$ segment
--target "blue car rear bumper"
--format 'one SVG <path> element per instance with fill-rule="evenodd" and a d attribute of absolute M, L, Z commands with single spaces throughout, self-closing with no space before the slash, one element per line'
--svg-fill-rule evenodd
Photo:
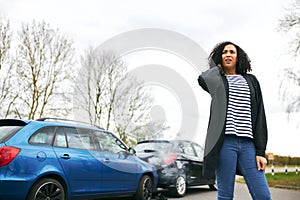
<path fill-rule="evenodd" d="M 29 182 L 26 180 L 2 180 L 1 178 L 0 183 L 0 200 L 7 200 L 11 199 L 16 200 L 22 199 L 23 200 L 26 198 L 28 192 L 31 185 L 31 182 Z"/>

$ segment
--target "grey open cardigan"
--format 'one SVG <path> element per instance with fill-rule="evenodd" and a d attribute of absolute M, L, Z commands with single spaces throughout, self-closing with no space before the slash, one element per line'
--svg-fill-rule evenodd
<path fill-rule="evenodd" d="M 198 82 L 201 87 L 211 95 L 211 102 L 210 115 L 205 144 L 204 157 L 203 175 L 208 178 L 215 178 L 215 170 L 217 166 L 219 157 L 219 153 L 223 143 L 225 132 L 225 124 L 229 90 L 228 87 L 228 83 L 226 77 L 224 76 L 220 67 L 213 67 L 199 75 Z M 256 153 L 256 155 L 263 156 L 265 157 L 265 153 L 268 137 L 266 120 L 261 89 L 258 81 L 254 75 L 245 73 L 243 76 L 246 80 L 249 86 L 251 95 L 251 108 L 252 128 Z M 237 168 L 237 172 L 239 175 L 239 171 Z"/>

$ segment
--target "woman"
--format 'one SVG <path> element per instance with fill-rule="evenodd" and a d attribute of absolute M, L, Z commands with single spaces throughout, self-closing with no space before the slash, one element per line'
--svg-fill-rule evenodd
<path fill-rule="evenodd" d="M 250 60 L 245 52 L 237 45 L 231 42 L 222 42 L 215 47 L 209 56 L 209 61 L 210 69 L 202 73 L 198 78 L 198 82 L 201 87 L 211 95 L 211 105 L 210 116 L 205 145 L 205 149 L 203 175 L 208 178 L 212 178 L 216 176 L 218 188 L 218 200 L 233 199 L 235 178 L 236 174 L 243 175 L 251 195 L 254 200 L 267 200 L 271 199 L 270 193 L 264 173 L 266 167 L 267 161 L 265 157 L 265 153 L 267 142 L 267 129 L 265 113 L 261 91 L 259 83 L 255 76 L 247 73 L 251 70 Z"/>

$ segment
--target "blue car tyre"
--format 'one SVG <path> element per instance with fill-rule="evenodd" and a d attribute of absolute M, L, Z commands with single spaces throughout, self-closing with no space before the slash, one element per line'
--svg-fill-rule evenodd
<path fill-rule="evenodd" d="M 152 178 L 148 175 L 143 175 L 141 178 L 141 179 L 138 186 L 137 192 L 135 196 L 135 200 L 151 200 L 153 194 L 153 190 L 154 191 Z"/>
<path fill-rule="evenodd" d="M 65 190 L 61 183 L 58 181 L 54 179 L 50 178 L 43 178 L 35 183 L 31 189 L 27 197 L 27 200 L 49 199 L 63 200 L 67 199 L 65 197 Z"/>

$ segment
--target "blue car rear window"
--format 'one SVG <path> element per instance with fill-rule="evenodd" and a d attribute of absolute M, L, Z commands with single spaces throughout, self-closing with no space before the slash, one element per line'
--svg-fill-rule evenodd
<path fill-rule="evenodd" d="M 22 128 L 24 127 L 22 126 L 0 126 L 0 143 L 1 143 L 5 142 L 16 133 Z"/>

